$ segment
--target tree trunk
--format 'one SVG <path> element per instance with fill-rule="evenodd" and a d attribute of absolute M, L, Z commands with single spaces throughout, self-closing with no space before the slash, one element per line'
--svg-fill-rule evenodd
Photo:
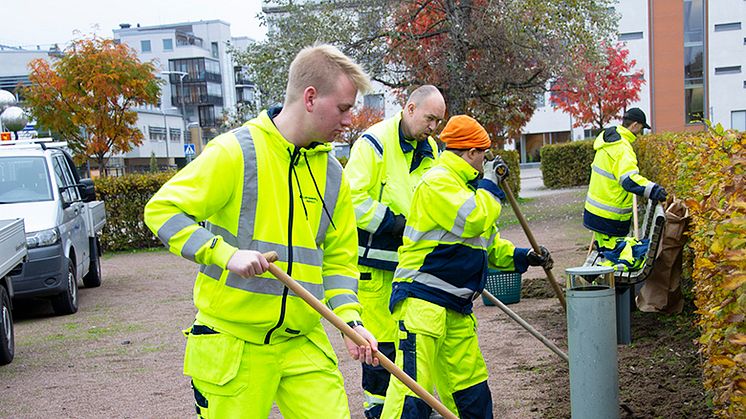
<path fill-rule="evenodd" d="M 467 103 L 470 93 L 466 79 L 467 75 L 466 69 L 468 50 L 468 41 L 464 38 L 469 33 L 467 29 L 471 21 L 472 1 L 468 0 L 459 2 L 452 0 L 446 0 L 444 4 L 446 11 L 446 18 L 448 22 L 448 37 L 453 47 L 447 61 L 449 82 L 447 101 L 448 112 L 451 116 L 467 113 Z"/>

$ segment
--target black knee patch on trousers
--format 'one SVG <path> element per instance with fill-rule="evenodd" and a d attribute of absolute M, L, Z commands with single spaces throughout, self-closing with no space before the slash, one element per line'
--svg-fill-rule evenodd
<path fill-rule="evenodd" d="M 389 382 L 390 374 L 382 365 L 374 366 L 363 363 L 362 388 L 372 394 L 385 397 Z M 378 350 L 385 356 L 392 361 L 395 361 L 396 351 L 394 342 L 378 342 Z"/>
<path fill-rule="evenodd" d="M 419 398 L 407 395 L 405 398 L 401 419 L 427 419 L 430 417 L 432 410 L 430 406 L 426 402 Z"/>
<path fill-rule="evenodd" d="M 492 407 L 493 409 L 491 394 L 486 380 L 485 381 L 464 389 L 453 393 L 453 397 L 458 410 L 459 417 L 463 419 L 489 419 L 493 418 Z"/>
<path fill-rule="evenodd" d="M 194 385 L 192 380 L 192 386 L 194 394 L 195 400 L 195 408 L 197 415 L 201 415 L 201 409 L 205 409 L 208 408 L 208 400 L 202 394 Z"/>

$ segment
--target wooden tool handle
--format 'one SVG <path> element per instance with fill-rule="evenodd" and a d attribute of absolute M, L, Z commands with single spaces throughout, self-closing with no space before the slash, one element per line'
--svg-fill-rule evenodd
<path fill-rule="evenodd" d="M 370 346 L 367 340 L 356 332 L 343 320 L 324 304 L 316 298 L 285 272 L 272 262 L 279 260 L 276 252 L 268 252 L 263 255 L 270 262 L 269 269 L 270 273 L 318 312 L 346 336 L 359 346 Z M 446 419 L 459 419 L 436 398 L 380 352 L 373 350 L 373 354 L 382 366 L 410 389 L 419 397 Z"/>

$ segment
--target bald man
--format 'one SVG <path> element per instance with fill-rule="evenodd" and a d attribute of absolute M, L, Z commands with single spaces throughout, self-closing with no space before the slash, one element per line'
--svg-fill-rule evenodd
<path fill-rule="evenodd" d="M 398 327 L 388 308 L 394 271 L 398 262 L 397 249 L 402 243 L 402 236 L 414 189 L 424 173 L 437 163 L 437 146 L 432 136 L 445 115 L 446 107 L 443 96 L 435 86 L 425 85 L 413 91 L 401 112 L 370 127 L 353 145 L 344 173 L 350 182 L 353 204 L 357 222 L 360 278 L 358 296 L 363 307 L 362 320 L 365 326 L 379 341 L 378 350 L 393 360 L 396 352 L 394 343 L 398 338 Z M 390 376 L 381 366 L 363 365 L 364 408 L 367 419 L 380 417 Z"/>

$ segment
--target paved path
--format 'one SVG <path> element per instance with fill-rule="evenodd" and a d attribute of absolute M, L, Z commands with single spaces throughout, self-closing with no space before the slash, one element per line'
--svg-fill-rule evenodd
<path fill-rule="evenodd" d="M 564 192 L 568 190 L 583 189 L 587 189 L 587 186 L 557 189 L 549 189 L 544 186 L 541 169 L 538 167 L 521 167 L 520 174 L 521 179 L 520 198 L 535 198 L 541 196 L 545 196 L 552 195 Z"/>

